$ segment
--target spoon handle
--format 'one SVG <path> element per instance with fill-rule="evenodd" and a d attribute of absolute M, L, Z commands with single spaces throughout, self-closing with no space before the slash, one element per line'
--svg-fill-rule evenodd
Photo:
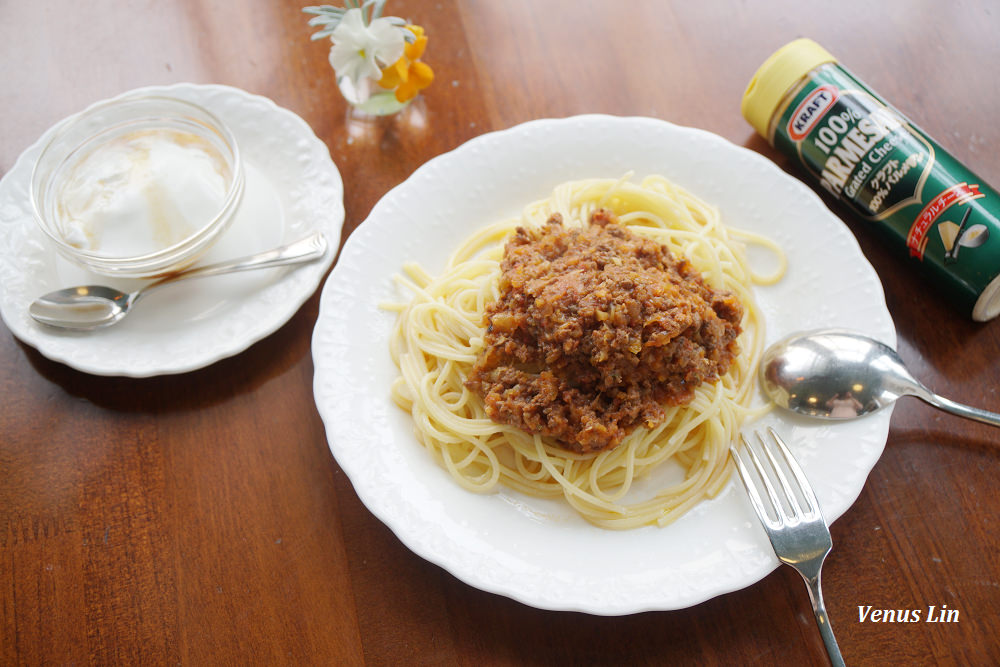
<path fill-rule="evenodd" d="M 267 251 L 241 258 L 189 269 L 169 275 L 146 286 L 142 291 L 146 292 L 166 284 L 191 278 L 206 277 L 248 270 L 288 265 L 316 259 L 324 255 L 327 249 L 327 241 L 321 232 L 314 233 L 293 243 Z"/>
<path fill-rule="evenodd" d="M 995 413 L 965 405 L 940 396 L 931 392 L 927 392 L 927 394 L 917 394 L 917 396 L 931 405 L 940 409 L 958 416 L 974 420 L 994 426 L 1000 426 L 1000 414 Z"/>

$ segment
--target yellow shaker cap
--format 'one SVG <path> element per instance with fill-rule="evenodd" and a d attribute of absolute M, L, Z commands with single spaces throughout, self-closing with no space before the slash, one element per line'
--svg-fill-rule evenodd
<path fill-rule="evenodd" d="M 761 135 L 770 140 L 768 133 L 771 117 L 789 89 L 806 74 L 819 65 L 830 62 L 836 62 L 835 58 L 821 46 L 812 40 L 805 38 L 801 38 L 787 44 L 771 55 L 759 68 L 745 90 L 741 105 L 741 112 L 744 117 Z"/>

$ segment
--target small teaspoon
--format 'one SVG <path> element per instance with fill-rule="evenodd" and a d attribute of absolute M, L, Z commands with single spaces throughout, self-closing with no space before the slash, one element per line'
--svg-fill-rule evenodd
<path fill-rule="evenodd" d="M 77 286 L 54 291 L 37 298 L 29 307 L 29 314 L 37 322 L 58 329 L 78 331 L 89 331 L 110 326 L 122 320 L 143 296 L 156 289 L 182 280 L 220 275 L 230 273 L 309 262 L 322 257 L 327 251 L 327 241 L 319 231 L 296 242 L 249 256 L 205 266 L 196 267 L 170 274 L 129 293 L 106 286 L 96 285 Z"/>

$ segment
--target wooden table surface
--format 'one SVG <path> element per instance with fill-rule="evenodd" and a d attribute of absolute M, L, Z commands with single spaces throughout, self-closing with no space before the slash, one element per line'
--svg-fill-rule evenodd
<path fill-rule="evenodd" d="M 319 305 L 318 291 L 285 326 L 243 353 L 196 372 L 140 380 L 91 376 L 50 361 L 3 329 L 0 333 L 0 664 L 609 664 L 822 664 L 825 659 L 801 580 L 784 567 L 754 585 L 685 610 L 614 617 L 543 611 L 472 588 L 408 550 L 364 507 L 330 453 L 312 395 L 311 336 Z M 742 90 L 759 64 L 779 45 L 809 35 L 912 118 L 987 182 L 999 186 L 1000 10 L 992 0 L 955 3 L 850 0 L 833 5 L 775 0 L 763 3 L 545 0 L 391 0 L 387 12 L 423 24 L 431 38 L 426 56 L 438 78 L 425 97 L 426 130 L 352 139 L 327 60 L 328 42 L 312 42 L 300 4 L 273 0 L 80 2 L 0 3 L 0 174 L 55 121 L 93 102 L 139 86 L 186 81 L 232 85 L 269 98 L 300 115 L 326 144 L 345 181 L 345 239 L 385 193 L 427 160 L 481 134 L 533 119 L 591 112 L 650 116 L 710 131 L 763 154 L 797 177 L 803 173 L 755 134 L 738 112 Z M 823 573 L 829 613 L 848 664 L 997 664 L 1000 660 L 1000 492 L 1000 431 L 944 414 L 912 399 L 897 405 L 885 451 L 853 507 L 832 526 L 835 548 Z M 905 362 L 929 387 L 957 400 L 1000 411 L 1000 323 L 975 324 L 957 311 L 916 274 L 910 263 L 824 194 L 824 200 L 854 233 L 882 280 Z M 954 608 L 958 623 L 876 623 L 859 621 L 859 606 L 881 609 Z"/>

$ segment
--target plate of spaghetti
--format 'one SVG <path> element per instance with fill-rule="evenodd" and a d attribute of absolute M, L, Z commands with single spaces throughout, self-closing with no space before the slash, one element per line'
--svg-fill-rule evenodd
<path fill-rule="evenodd" d="M 709 133 L 648 118 L 591 115 L 535 121 L 479 137 L 425 164 L 383 198 L 348 240 L 325 287 L 313 340 L 314 394 L 332 453 L 366 506 L 412 550 L 469 584 L 541 608 L 609 615 L 682 608 L 754 584 L 778 564 L 739 484 L 734 486 L 727 449 L 742 428 L 772 424 L 784 435 L 810 478 L 828 521 L 850 508 L 885 445 L 890 414 L 835 424 L 811 422 L 771 410 L 758 392 L 757 363 L 766 344 L 794 331 L 829 326 L 857 329 L 894 345 L 895 334 L 876 275 L 847 229 L 810 190 L 761 156 Z"/>

